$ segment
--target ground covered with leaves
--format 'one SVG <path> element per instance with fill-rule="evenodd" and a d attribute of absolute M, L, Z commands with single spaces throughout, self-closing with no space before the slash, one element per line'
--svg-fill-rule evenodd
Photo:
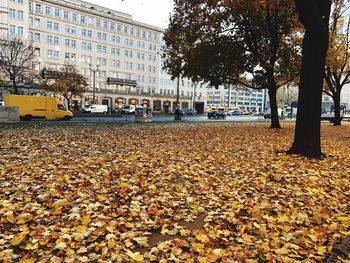
<path fill-rule="evenodd" d="M 236 125 L 232 124 L 166 124 L 133 126 L 100 125 L 31 127 L 1 129 L 0 153 L 0 262 L 7 262 L 196 262 L 228 262 L 239 261 L 254 262 L 275 261 L 280 262 L 323 261 L 334 245 L 350 233 L 350 126 L 341 127 L 323 126 L 323 149 L 327 157 L 319 161 L 285 154 L 293 139 L 293 126 L 285 124 L 282 130 L 269 130 L 265 124 Z"/>

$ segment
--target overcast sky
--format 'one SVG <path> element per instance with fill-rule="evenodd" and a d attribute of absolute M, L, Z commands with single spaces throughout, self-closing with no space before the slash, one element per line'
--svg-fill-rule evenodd
<path fill-rule="evenodd" d="M 119 11 L 126 13 L 131 14 L 134 20 L 163 28 L 164 30 L 167 26 L 168 22 L 169 14 L 172 10 L 173 4 L 172 0 L 117 0 L 84 0 L 87 2 L 110 8 Z"/>

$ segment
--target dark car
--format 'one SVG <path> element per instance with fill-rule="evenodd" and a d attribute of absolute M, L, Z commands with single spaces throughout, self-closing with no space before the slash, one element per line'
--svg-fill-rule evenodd
<path fill-rule="evenodd" d="M 197 114 L 197 110 L 195 109 L 186 109 L 185 111 L 184 109 L 184 114 L 187 115 L 196 115 Z"/>
<path fill-rule="evenodd" d="M 241 112 L 238 110 L 233 110 L 235 111 L 230 111 L 226 114 L 232 116 L 237 116 L 241 115 Z"/>
<path fill-rule="evenodd" d="M 220 118 L 225 119 L 226 117 L 226 113 L 224 111 L 218 110 L 214 110 L 216 111 L 209 111 L 207 115 L 209 119 L 213 118 L 218 119 Z"/>

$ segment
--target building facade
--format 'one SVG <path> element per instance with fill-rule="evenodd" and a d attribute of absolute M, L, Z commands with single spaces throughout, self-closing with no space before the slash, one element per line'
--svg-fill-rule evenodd
<path fill-rule="evenodd" d="M 243 89 L 238 87 L 234 87 L 226 89 L 221 85 L 218 89 L 214 88 L 208 90 L 207 95 L 207 103 L 208 107 L 214 107 L 237 108 L 242 111 L 247 112 L 263 112 L 265 109 L 265 100 L 266 92 L 263 90 Z"/>
<path fill-rule="evenodd" d="M 66 63 L 74 63 L 82 74 L 87 78 L 90 85 L 89 90 L 82 96 L 74 99 L 74 103 L 81 107 L 87 104 L 95 103 L 108 105 L 110 110 L 114 110 L 130 104 L 140 105 L 144 104 L 156 111 L 174 111 L 176 104 L 176 96 L 174 85 L 169 76 L 164 77 L 161 68 L 161 41 L 163 29 L 132 20 L 131 15 L 78 0 L 0 0 L 0 35 L 16 35 L 33 41 L 38 58 L 34 67 L 39 71 L 45 68 L 56 70 Z M 184 90 L 180 95 L 180 107 L 186 108 L 190 107 L 194 96 Z M 206 96 L 204 94 L 200 94 L 201 99 Z"/>

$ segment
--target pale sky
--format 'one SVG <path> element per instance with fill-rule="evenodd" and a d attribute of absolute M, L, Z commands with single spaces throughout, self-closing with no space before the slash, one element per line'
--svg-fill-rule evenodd
<path fill-rule="evenodd" d="M 134 20 L 155 26 L 159 27 L 164 29 L 167 28 L 169 18 L 169 14 L 172 10 L 173 6 L 173 1 L 171 0 L 116 0 L 84 0 L 87 2 L 102 6 L 118 11 L 130 14 Z"/>

